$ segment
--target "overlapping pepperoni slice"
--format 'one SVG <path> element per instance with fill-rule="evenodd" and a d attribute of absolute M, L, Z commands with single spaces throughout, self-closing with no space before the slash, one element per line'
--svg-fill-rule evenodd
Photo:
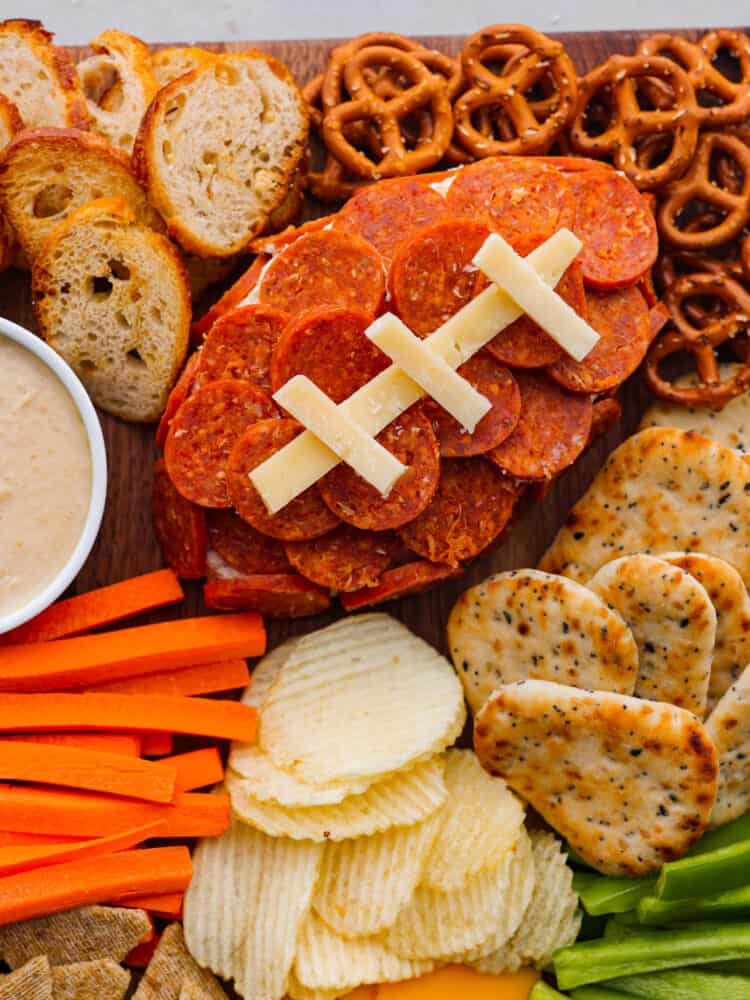
<path fill-rule="evenodd" d="M 166 406 L 158 425 L 155 439 L 158 448 L 163 448 L 171 422 L 174 417 L 191 392 L 198 370 L 200 362 L 200 355 L 197 351 L 191 355 L 167 400 Z"/>
<path fill-rule="evenodd" d="M 204 601 L 207 607 L 218 610 L 253 610 L 268 618 L 281 619 L 303 617 L 322 613 L 331 605 L 330 596 L 322 589 L 298 574 L 263 574 L 208 581 L 204 587 Z"/>
<path fill-rule="evenodd" d="M 429 590 L 441 583 L 462 574 L 463 568 L 449 565 L 432 563 L 426 560 L 418 560 L 386 571 L 377 585 L 341 595 L 341 603 L 348 612 L 366 606 L 373 606 Z"/>
<path fill-rule="evenodd" d="M 384 573 L 393 562 L 399 547 L 399 539 L 391 533 L 363 531 L 346 524 L 342 525 L 326 535 L 313 541 L 287 542 L 285 546 L 287 557 L 296 570 L 318 585 L 340 592 L 347 592 L 376 585 Z"/>
<path fill-rule="evenodd" d="M 339 519 L 324 502 L 316 485 L 310 487 L 275 514 L 269 513 L 260 495 L 249 479 L 249 473 L 260 464 L 295 438 L 303 429 L 295 420 L 281 418 L 262 420 L 252 425 L 236 442 L 226 466 L 226 479 L 229 498 L 240 517 L 261 532 L 283 541 L 296 541 L 317 538 L 334 529 L 339 523 Z"/>
<path fill-rule="evenodd" d="M 429 504 L 437 489 L 440 473 L 440 460 L 438 443 L 429 420 L 419 406 L 415 406 L 390 423 L 377 437 L 378 442 L 408 467 L 392 488 L 388 496 L 384 497 L 343 462 L 326 475 L 320 482 L 320 491 L 325 502 L 336 517 L 355 527 L 372 531 L 383 531 L 400 527 L 420 514 Z"/>
<path fill-rule="evenodd" d="M 521 415 L 517 427 L 505 441 L 487 455 L 504 473 L 516 478 L 534 480 L 551 478 L 572 464 L 587 444 L 592 421 L 592 404 L 589 396 L 575 396 L 560 387 L 543 373 L 518 371 L 515 376 L 521 392 Z"/>
<path fill-rule="evenodd" d="M 176 488 L 184 497 L 201 506 L 221 508 L 232 506 L 227 491 L 225 466 L 234 444 L 252 423 L 278 415 L 278 411 L 269 394 L 257 386 L 234 379 L 227 379 L 208 384 L 191 395 L 180 408 L 171 423 L 165 445 L 165 462 L 170 477 Z"/>
<path fill-rule="evenodd" d="M 206 522 L 204 510 L 186 499 L 177 492 L 166 469 L 164 461 L 160 459 L 154 466 L 152 485 L 152 514 L 154 527 L 165 563 L 181 578 L 197 580 L 206 574 L 207 542 Z"/>
<path fill-rule="evenodd" d="M 208 512 L 207 522 L 209 543 L 211 548 L 235 571 L 247 575 L 267 573 L 271 574 L 288 572 L 290 567 L 283 545 L 280 541 L 258 531 L 231 510 L 213 510 Z"/>
<path fill-rule="evenodd" d="M 431 503 L 419 516 L 402 527 L 399 532 L 401 539 L 417 554 L 431 561 L 454 565 L 476 556 L 500 536 L 510 519 L 519 491 L 516 484 L 483 457 L 466 459 L 450 459 L 442 461 L 439 487 Z"/>
<path fill-rule="evenodd" d="M 250 382 L 267 390 L 271 388 L 270 363 L 273 350 L 289 320 L 288 314 L 263 305 L 250 305 L 233 310 L 217 320 L 206 337 L 200 353 L 200 360 L 196 380 L 197 385 L 204 385 L 208 382 L 230 378 Z"/>

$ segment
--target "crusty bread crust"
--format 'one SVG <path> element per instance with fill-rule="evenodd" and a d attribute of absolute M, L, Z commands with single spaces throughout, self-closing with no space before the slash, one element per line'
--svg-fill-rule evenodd
<path fill-rule="evenodd" d="M 78 209 L 54 229 L 32 265 L 32 290 L 36 317 L 44 339 L 64 357 L 81 379 L 96 405 L 128 421 L 149 422 L 159 418 L 168 394 L 183 363 L 188 345 L 191 305 L 187 273 L 179 251 L 164 236 L 138 223 L 126 199 L 114 197 L 95 200 Z"/>
<path fill-rule="evenodd" d="M 135 143 L 132 160 L 152 202 L 166 222 L 170 234 L 189 252 L 202 256 L 231 256 L 242 251 L 253 237 L 268 228 L 271 215 L 284 203 L 305 152 L 308 130 L 308 110 L 292 74 L 280 61 L 254 51 L 217 56 L 210 64 L 183 75 L 159 91 L 145 115 Z"/>
<path fill-rule="evenodd" d="M 181 76 L 195 69 L 199 69 L 213 62 L 216 58 L 216 54 L 206 49 L 196 46 L 176 46 L 159 49 L 151 55 L 151 71 L 158 83 L 160 88 L 165 86 Z"/>
<path fill-rule="evenodd" d="M 16 104 L 26 126 L 54 126 L 88 129 L 90 121 L 75 65 L 67 51 L 52 44 L 53 35 L 44 29 L 40 22 L 26 19 L 11 19 L 0 22 L 0 90 Z"/>
<path fill-rule="evenodd" d="M 0 150 L 8 145 L 14 135 L 23 128 L 23 122 L 15 104 L 0 93 Z M 7 270 L 13 264 L 16 247 L 16 240 L 15 235 L 4 211 L 0 208 L 0 272 Z"/>
<path fill-rule="evenodd" d="M 163 230 L 163 223 L 148 201 L 146 193 L 139 183 L 129 158 L 125 153 L 115 150 L 98 134 L 70 129 L 40 128 L 19 132 L 0 155 L 0 207 L 15 231 L 19 242 L 29 259 L 33 259 L 54 228 L 84 204 L 99 197 L 119 195 L 126 197 L 138 221 L 158 230 Z"/>

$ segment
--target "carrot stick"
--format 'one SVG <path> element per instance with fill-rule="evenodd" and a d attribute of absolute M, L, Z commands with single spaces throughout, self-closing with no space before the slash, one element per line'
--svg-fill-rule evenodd
<path fill-rule="evenodd" d="M 163 757 L 174 753 L 174 738 L 171 733 L 149 732 L 141 734 L 142 744 L 142 748 L 141 752 L 144 757 Z"/>
<path fill-rule="evenodd" d="M 3 734 L 0 738 L 5 741 L 21 741 L 47 745 L 76 747 L 97 751 L 120 754 L 130 757 L 141 757 L 143 735 L 134 733 L 78 732 L 52 732 L 46 733 L 30 732 L 21 734 Z"/>
<path fill-rule="evenodd" d="M 40 643 L 0 646 L 0 691 L 48 691 L 84 686 L 102 681 L 168 671 L 201 663 L 261 655 L 265 649 L 265 631 L 261 617 L 253 612 L 172 621 Z"/>
<path fill-rule="evenodd" d="M 123 961 L 124 965 L 135 968 L 144 969 L 148 966 L 161 939 L 161 935 L 152 935 L 152 937 L 133 948 Z"/>
<path fill-rule="evenodd" d="M 0 637 L 0 645 L 36 643 L 78 635 L 132 616 L 181 601 L 185 595 L 178 579 L 172 570 L 165 569 L 139 576 L 55 603 L 33 619 Z"/>
<path fill-rule="evenodd" d="M 30 846 L 60 846 L 64 844 L 80 843 L 83 838 L 79 836 L 65 836 L 57 834 L 49 834 L 1 830 L 0 835 L 0 848 Z"/>
<path fill-rule="evenodd" d="M 146 910 L 154 916 L 170 919 L 181 919 L 184 896 L 182 892 L 166 894 L 131 897 L 123 899 L 119 898 L 110 901 L 112 905 L 142 909 Z"/>
<path fill-rule="evenodd" d="M 183 846 L 130 850 L 98 857 L 94 861 L 85 859 L 21 873 L 0 879 L 0 924 L 7 924 L 90 904 L 102 903 L 116 896 L 135 895 L 181 891 L 189 884 L 192 871 L 189 849 Z"/>
<path fill-rule="evenodd" d="M 176 768 L 167 765 L 105 752 L 59 746 L 52 751 L 48 747 L 34 743 L 0 741 L 0 780 L 24 781 L 99 792 L 156 802 L 170 802 L 175 794 Z"/>
<path fill-rule="evenodd" d="M 53 846 L 0 847 L 0 877 L 28 870 L 113 853 L 131 848 L 152 837 L 157 837 L 164 833 L 166 825 L 163 821 L 156 821 L 112 836 Z"/>
<path fill-rule="evenodd" d="M 186 792 L 216 784 L 224 779 L 224 771 L 220 755 L 216 747 L 211 747 L 164 758 L 161 762 L 175 769 L 177 774 L 175 786 L 175 792 Z"/>
<path fill-rule="evenodd" d="M 242 659 L 233 659 L 221 662 L 198 665 L 162 673 L 139 677 L 108 681 L 86 686 L 85 692 L 149 694 L 180 696 L 194 696 L 242 688 L 251 682 L 246 660 Z"/>
<path fill-rule="evenodd" d="M 121 731 L 157 731 L 253 742 L 256 734 L 256 710 L 236 701 L 151 695 L 62 693 L 58 694 L 0 694 L 0 731 L 51 730 L 76 730 L 99 729 Z"/>
<path fill-rule="evenodd" d="M 165 837 L 218 836 L 228 827 L 230 817 L 229 798 L 224 794 L 179 793 L 172 804 L 149 803 L 84 792 L 77 792 L 24 785 L 0 784 L 0 828 L 23 833 L 54 830 L 56 834 L 84 838 L 108 836 L 159 820 L 166 821 Z"/>

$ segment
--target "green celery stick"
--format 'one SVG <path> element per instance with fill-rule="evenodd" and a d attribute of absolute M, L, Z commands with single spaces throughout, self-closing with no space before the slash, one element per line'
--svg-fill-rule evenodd
<path fill-rule="evenodd" d="M 566 995 L 560 993 L 544 982 L 540 980 L 534 986 L 529 996 L 529 1000 L 567 1000 Z"/>
<path fill-rule="evenodd" d="M 715 830 L 705 833 L 697 843 L 688 851 L 688 856 L 695 856 L 725 847 L 750 838 L 750 810 L 740 817 Z"/>
<path fill-rule="evenodd" d="M 584 986 L 574 990 L 569 994 L 573 1000 L 627 1000 L 627 995 L 606 986 Z"/>
<path fill-rule="evenodd" d="M 747 1000 L 750 995 L 750 978 L 733 975 L 726 975 L 695 969 L 680 969 L 676 970 L 628 977 L 608 981 L 607 985 L 625 994 L 653 1000 Z"/>
<path fill-rule="evenodd" d="M 619 940 L 642 932 L 643 928 L 638 921 L 636 911 L 630 911 L 627 913 L 614 915 L 607 920 L 604 932 L 603 937 L 609 940 Z"/>
<path fill-rule="evenodd" d="M 724 974 L 729 974 L 750 977 L 750 959 L 737 960 L 713 963 L 708 964 L 701 967 L 706 971 L 715 971 Z"/>
<path fill-rule="evenodd" d="M 719 924 L 715 923 L 688 927 L 669 931 L 641 931 L 618 940 L 605 939 L 584 942 L 556 951 L 553 962 L 558 984 L 563 990 L 601 982 L 619 977 L 739 959 L 750 959 L 750 923 L 739 924 Z"/>
<path fill-rule="evenodd" d="M 607 919 L 606 915 L 592 917 L 583 910 L 581 927 L 577 939 L 579 941 L 601 938 L 605 930 Z"/>
<path fill-rule="evenodd" d="M 750 839 L 705 853 L 665 864 L 657 880 L 655 893 L 660 899 L 669 900 L 685 899 L 693 897 L 714 896 L 722 892 L 748 884 L 750 877 Z"/>
<path fill-rule="evenodd" d="M 592 876 L 587 873 L 575 873 L 573 886 L 580 896 L 582 904 L 587 913 L 595 916 L 612 913 L 622 913 L 635 909 L 642 898 L 653 893 L 656 883 L 656 876 L 636 878 L 615 878 L 603 876 Z"/>
<path fill-rule="evenodd" d="M 642 924 L 659 926 L 705 919 L 750 918 L 750 885 L 745 885 L 739 888 L 728 890 L 714 896 L 673 900 L 664 900 L 654 896 L 648 896 L 642 899 L 638 906 L 638 918 Z M 750 883 L 750 870 L 747 877 Z"/>

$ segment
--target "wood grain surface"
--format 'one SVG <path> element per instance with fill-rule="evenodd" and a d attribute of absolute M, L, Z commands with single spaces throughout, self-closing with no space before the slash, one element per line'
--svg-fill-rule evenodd
<path fill-rule="evenodd" d="M 635 429 L 647 397 L 637 373 L 619 392 L 624 411 L 622 423 L 601 439 L 555 483 L 543 502 L 527 504 L 499 544 L 472 563 L 464 576 L 426 594 L 407 598 L 382 606 L 438 648 L 445 649 L 444 629 L 451 606 L 462 590 L 499 570 L 534 565 L 574 503 L 583 492 L 611 449 Z M 109 464 L 108 501 L 98 542 L 69 593 L 81 592 L 160 567 L 161 557 L 151 524 L 150 505 L 151 468 L 156 455 L 153 426 L 130 425 L 101 413 Z M 333 40 L 237 42 L 205 46 L 218 51 L 238 51 L 251 47 L 267 51 L 287 63 L 302 84 L 322 70 Z M 645 33 L 629 32 L 560 34 L 580 74 L 594 67 L 614 52 L 631 54 Z M 33 329 L 28 276 L 15 270 L 0 275 L 0 315 Z M 343 613 L 336 602 L 328 615 L 289 622 L 269 622 L 269 646 L 285 637 L 323 626 Z M 187 599 L 179 608 L 155 614 L 152 619 L 203 614 L 200 584 L 186 584 Z M 425 43 L 451 54 L 459 53 L 463 37 L 425 37 Z M 310 202 L 305 206 L 304 217 L 313 217 L 330 210 Z M 693 38 L 702 33 L 697 30 L 681 33 Z"/>

